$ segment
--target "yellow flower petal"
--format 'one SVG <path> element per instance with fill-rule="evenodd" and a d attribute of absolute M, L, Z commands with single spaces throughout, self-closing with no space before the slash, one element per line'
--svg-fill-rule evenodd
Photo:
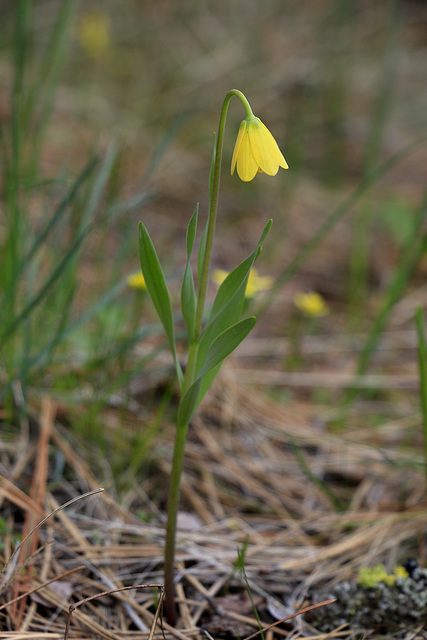
<path fill-rule="evenodd" d="M 316 292 L 309 292 L 305 293 L 299 292 L 294 295 L 294 302 L 298 309 L 303 312 L 306 316 L 313 317 L 324 317 L 330 313 L 330 309 L 321 295 Z"/>
<path fill-rule="evenodd" d="M 278 148 L 276 142 L 271 134 L 258 118 L 257 118 L 249 123 L 249 139 L 253 156 L 260 169 L 269 175 L 276 175 L 279 169 L 278 154 Z"/>
<path fill-rule="evenodd" d="M 274 278 L 270 276 L 260 276 L 258 271 L 254 266 L 249 274 L 246 291 L 246 297 L 254 297 L 258 293 L 264 291 L 270 290 L 273 286 L 274 282 Z"/>
<path fill-rule="evenodd" d="M 146 285 L 144 277 L 142 273 L 138 272 L 137 272 L 128 276 L 127 281 L 128 286 L 132 288 L 139 289 L 146 289 Z"/>
<path fill-rule="evenodd" d="M 107 14 L 100 12 L 88 13 L 83 15 L 78 25 L 78 35 L 82 46 L 88 57 L 95 59 L 100 59 L 106 56 L 111 46 L 111 21 Z"/>
<path fill-rule="evenodd" d="M 259 292 L 271 289 L 274 283 L 274 279 L 270 276 L 260 276 L 258 270 L 254 267 L 250 270 L 245 295 L 249 298 L 254 297 Z M 229 274 L 228 271 L 221 269 L 213 269 L 211 276 L 212 281 L 219 287 Z"/>
<path fill-rule="evenodd" d="M 257 128 L 253 127 L 253 132 L 256 131 L 259 136 L 264 153 L 273 161 L 278 165 L 276 171 L 278 171 L 279 166 L 285 169 L 288 169 L 288 165 L 274 137 L 265 125 L 257 118 L 258 124 Z M 257 158 L 257 154 L 260 150 L 259 147 L 254 150 L 254 155 L 260 166 L 266 173 L 268 173 L 267 169 L 262 168 L 265 161 Z"/>
<path fill-rule="evenodd" d="M 259 166 L 253 155 L 250 142 L 248 128 L 246 125 L 237 156 L 237 171 L 239 176 L 242 181 L 251 181 L 255 176 L 258 171 Z"/>
<path fill-rule="evenodd" d="M 241 145 L 242 140 L 244 133 L 246 129 L 246 120 L 244 120 L 240 125 L 237 138 L 234 149 L 232 158 L 231 169 L 231 175 L 233 175 L 235 168 L 237 159 Z"/>
<path fill-rule="evenodd" d="M 231 167 L 231 174 L 233 174 L 236 166 L 239 177 L 244 181 L 249 181 L 253 179 L 257 172 L 264 172 L 272 176 L 277 174 L 279 167 L 288 168 L 286 161 L 271 133 L 258 117 L 253 116 L 247 118 L 241 123 L 233 153 Z"/>
<path fill-rule="evenodd" d="M 229 273 L 228 271 L 221 269 L 214 269 L 212 272 L 211 277 L 212 281 L 218 286 L 222 284 L 222 283 L 228 275 Z"/>

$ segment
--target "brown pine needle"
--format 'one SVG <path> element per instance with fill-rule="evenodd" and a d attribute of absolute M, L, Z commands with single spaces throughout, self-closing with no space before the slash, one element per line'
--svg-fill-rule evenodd
<path fill-rule="evenodd" d="M 261 630 L 261 629 L 256 632 L 245 638 L 245 640 L 250 640 L 255 637 L 262 632 L 268 631 L 270 629 L 299 615 L 324 605 L 332 603 L 336 601 L 336 599 L 327 600 L 310 606 L 302 609 L 276 622 L 269 625 Z"/>

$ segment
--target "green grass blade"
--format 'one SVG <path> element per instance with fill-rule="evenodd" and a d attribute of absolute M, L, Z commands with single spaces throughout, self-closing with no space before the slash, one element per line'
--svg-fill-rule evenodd
<path fill-rule="evenodd" d="M 98 172 L 95 178 L 81 219 L 80 228 L 84 227 L 90 223 L 94 218 L 103 196 L 117 156 L 117 144 L 111 143 L 108 148 Z"/>
<path fill-rule="evenodd" d="M 41 149 L 53 108 L 56 91 L 65 63 L 72 29 L 71 29 L 78 2 L 78 0 L 62 0 L 58 5 L 59 9 L 56 20 L 51 29 L 49 40 L 45 48 L 39 67 L 39 72 L 25 105 L 25 127 L 30 128 L 32 120 L 37 118 L 37 125 L 34 129 L 32 140 L 32 152 L 29 172 L 34 174 L 37 170 L 39 163 Z"/>
<path fill-rule="evenodd" d="M 89 177 L 93 171 L 98 161 L 98 158 L 91 158 L 79 176 L 78 176 L 68 192 L 59 204 L 53 215 L 48 221 L 44 229 L 40 232 L 27 254 L 24 258 L 20 268 L 20 274 L 35 256 L 37 252 L 65 213 L 68 207 L 75 199 L 81 187 Z"/>
<path fill-rule="evenodd" d="M 49 276 L 38 292 L 23 309 L 4 330 L 3 334 L 0 338 L 0 349 L 5 343 L 18 328 L 25 319 L 43 299 L 62 275 L 72 259 L 77 252 L 88 230 L 88 228 L 78 235 L 68 251 Z"/>

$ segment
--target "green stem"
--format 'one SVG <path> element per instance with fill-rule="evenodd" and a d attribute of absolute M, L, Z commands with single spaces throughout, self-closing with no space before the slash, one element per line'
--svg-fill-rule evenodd
<path fill-rule="evenodd" d="M 180 495 L 180 483 L 188 424 L 183 425 L 177 425 L 169 487 L 168 504 L 164 561 L 165 610 L 167 620 L 172 626 L 176 626 L 177 618 L 175 600 L 174 575 L 174 563 L 176 536 L 177 517 Z"/>
<path fill-rule="evenodd" d="M 245 108 L 247 118 L 254 117 L 250 106 L 245 96 L 238 90 L 230 90 L 226 95 L 223 104 L 221 112 L 216 143 L 216 150 L 211 201 L 208 219 L 208 226 L 205 252 L 200 281 L 196 311 L 195 332 L 195 344 L 199 340 L 209 276 L 211 254 L 215 229 L 220 180 L 220 174 L 222 158 L 223 140 L 227 113 L 230 100 L 233 96 L 237 96 L 242 102 Z"/>
<path fill-rule="evenodd" d="M 206 244 L 200 277 L 196 311 L 194 340 L 189 346 L 187 364 L 181 394 L 181 399 L 194 381 L 198 349 L 209 277 L 210 265 L 216 221 L 221 168 L 224 133 L 227 113 L 230 100 L 234 96 L 238 97 L 244 105 L 247 118 L 254 117 L 250 106 L 245 96 L 238 90 L 233 89 L 226 94 L 221 111 L 216 142 L 216 149 L 210 205 L 207 224 Z M 174 591 L 174 563 L 176 536 L 176 525 L 180 494 L 180 483 L 188 424 L 177 424 L 168 498 L 166 535 L 164 559 L 165 603 L 165 613 L 169 624 L 175 626 L 177 619 Z"/>

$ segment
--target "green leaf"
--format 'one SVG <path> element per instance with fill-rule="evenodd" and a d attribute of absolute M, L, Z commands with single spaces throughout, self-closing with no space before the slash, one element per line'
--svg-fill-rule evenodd
<path fill-rule="evenodd" d="M 201 379 L 197 379 L 190 387 L 184 395 L 181 400 L 179 406 L 177 418 L 177 425 L 187 425 L 191 419 L 198 405 L 198 400 L 201 383 Z"/>
<path fill-rule="evenodd" d="M 222 362 L 212 369 L 202 377 L 199 391 L 195 409 L 196 410 L 199 405 L 207 392 L 210 388 L 222 365 Z"/>
<path fill-rule="evenodd" d="M 196 369 L 197 374 L 201 369 L 209 349 L 214 340 L 224 331 L 239 320 L 242 314 L 245 297 L 246 282 L 248 275 L 243 281 L 240 289 L 228 303 L 223 306 L 221 310 L 207 325 L 200 338 L 197 356 Z"/>
<path fill-rule="evenodd" d="M 228 274 L 219 287 L 218 291 L 213 303 L 209 316 L 210 321 L 220 314 L 221 312 L 236 295 L 240 294 L 239 298 L 244 298 L 248 276 L 256 257 L 256 249 L 249 256 L 232 271 Z"/>
<path fill-rule="evenodd" d="M 141 268 L 149 294 L 167 336 L 174 361 L 178 379 L 180 386 L 182 385 L 183 377 L 181 368 L 176 354 L 174 326 L 172 309 L 169 294 L 163 272 L 155 249 L 148 232 L 144 224 L 140 221 L 139 226 L 139 251 Z"/>
<path fill-rule="evenodd" d="M 250 270 L 259 254 L 260 249 L 272 226 L 272 220 L 269 220 L 264 229 L 257 245 L 254 250 L 247 259 L 246 259 L 231 272 L 220 285 L 211 310 L 210 316 L 211 320 L 228 302 L 238 291 L 245 279 L 249 274 Z"/>
<path fill-rule="evenodd" d="M 187 230 L 186 241 L 187 255 L 187 259 L 189 262 L 191 256 L 194 245 L 197 229 L 198 216 L 199 208 L 199 202 L 196 206 L 188 225 Z"/>
<path fill-rule="evenodd" d="M 209 348 L 213 341 L 224 331 L 239 320 L 243 311 L 247 281 L 251 269 L 260 251 L 262 242 L 264 241 L 272 225 L 271 219 L 265 227 L 258 243 L 253 252 L 239 265 L 229 274 L 219 288 L 211 310 L 209 321 L 200 339 L 197 358 L 196 368 L 196 372 L 199 372 L 203 364 Z"/>
<path fill-rule="evenodd" d="M 254 327 L 256 323 L 256 318 L 252 316 L 241 320 L 231 326 L 220 334 L 212 343 L 209 348 L 203 365 L 197 377 L 202 377 L 212 369 L 219 364 L 238 346 Z"/>
<path fill-rule="evenodd" d="M 184 396 L 181 401 L 178 413 L 178 420 L 180 424 L 187 424 L 196 410 L 198 405 L 209 388 L 221 364 L 224 360 L 244 339 L 250 332 L 256 324 L 256 317 L 248 317 L 232 325 L 218 336 L 212 343 L 209 349 L 202 367 L 197 377 Z M 205 380 L 208 376 L 207 384 L 203 384 Z M 209 375 L 214 371 L 214 375 Z"/>
<path fill-rule="evenodd" d="M 193 274 L 191 267 L 190 260 L 196 236 L 199 205 L 198 203 L 188 224 L 186 241 L 187 247 L 187 261 L 184 273 L 181 289 L 181 308 L 183 317 L 187 332 L 189 344 L 194 340 L 196 309 L 196 297 Z"/>
<path fill-rule="evenodd" d="M 195 329 L 196 305 L 196 298 L 194 281 L 190 263 L 188 260 L 185 269 L 181 289 L 181 308 L 183 317 L 187 332 L 188 340 L 189 343 L 193 342 Z"/>

